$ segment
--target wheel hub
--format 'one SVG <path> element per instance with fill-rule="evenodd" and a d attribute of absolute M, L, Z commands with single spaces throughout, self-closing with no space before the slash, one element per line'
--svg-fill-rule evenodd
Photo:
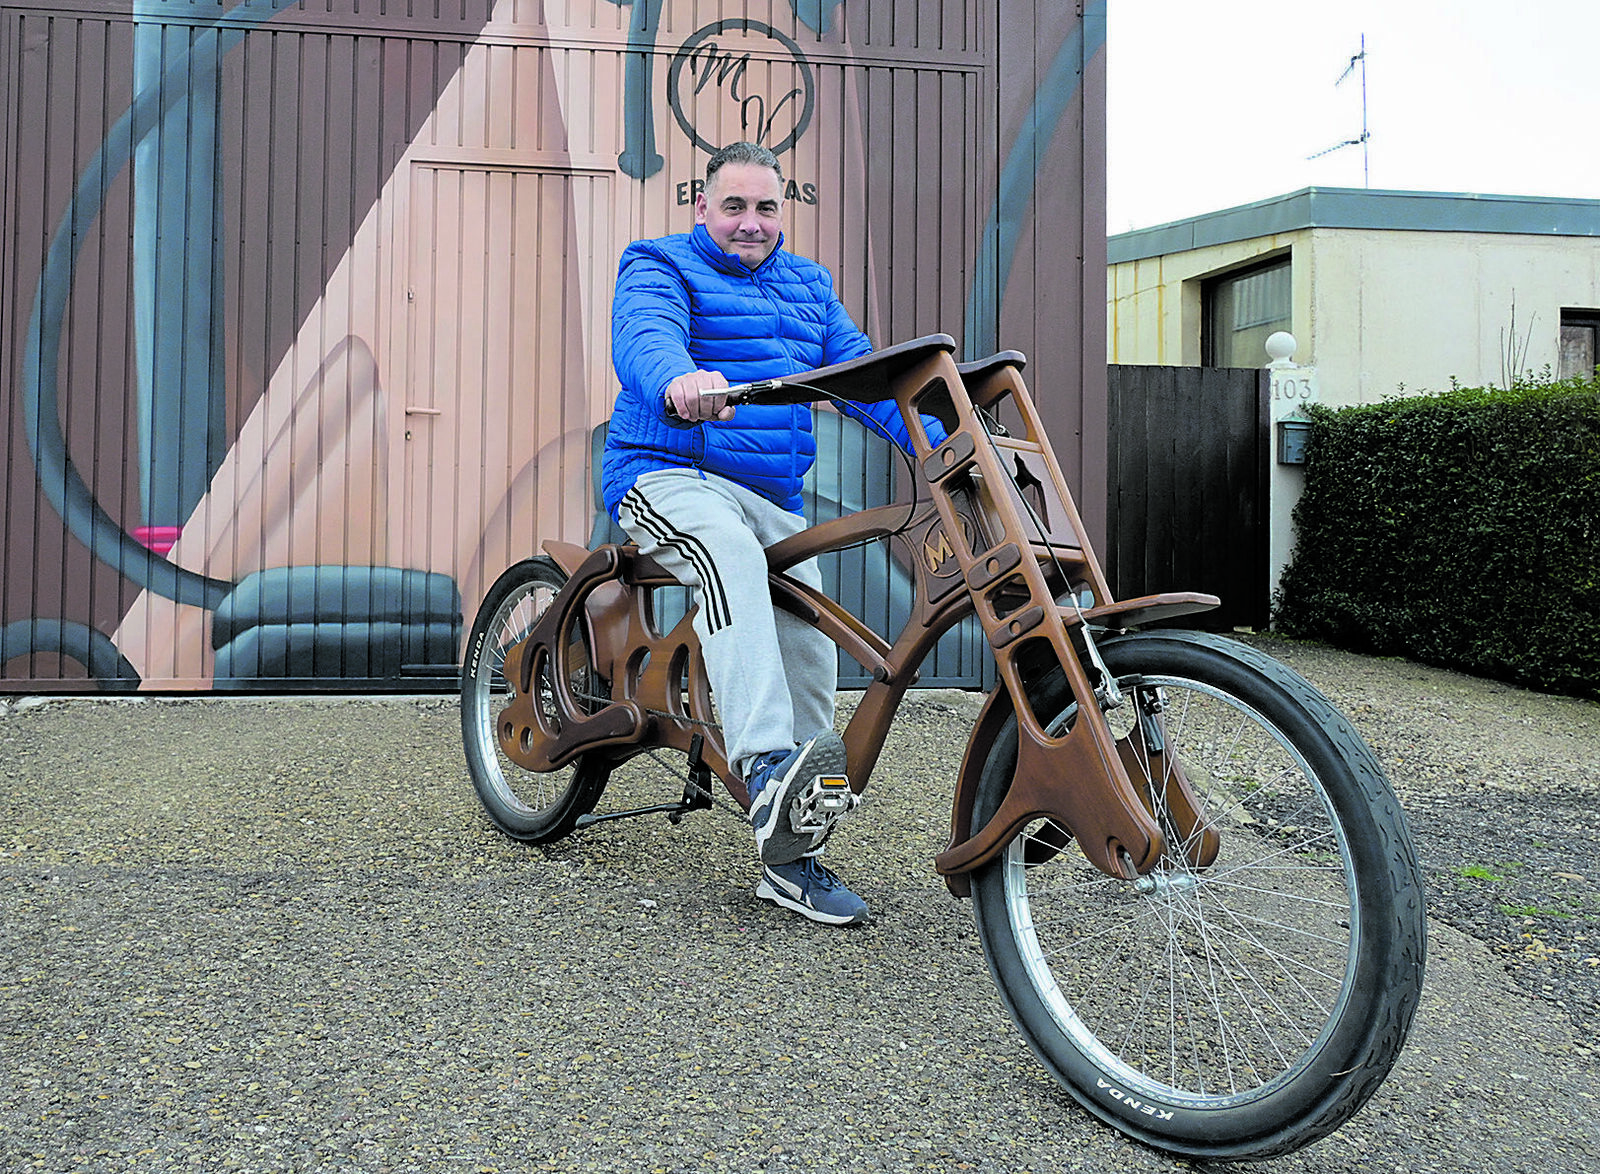
<path fill-rule="evenodd" d="M 1191 872 L 1183 871 L 1162 871 L 1140 876 L 1133 881 L 1133 886 L 1142 896 L 1167 896 L 1195 891 L 1199 884 L 1199 878 Z"/>

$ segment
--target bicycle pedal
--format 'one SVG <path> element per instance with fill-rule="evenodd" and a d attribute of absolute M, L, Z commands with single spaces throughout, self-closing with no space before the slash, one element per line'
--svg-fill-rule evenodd
<path fill-rule="evenodd" d="M 827 831 L 838 819 L 852 811 L 860 804 L 861 797 L 852 790 L 847 776 L 836 774 L 822 774 L 814 777 L 791 803 L 790 824 L 795 833 L 819 835 Z"/>

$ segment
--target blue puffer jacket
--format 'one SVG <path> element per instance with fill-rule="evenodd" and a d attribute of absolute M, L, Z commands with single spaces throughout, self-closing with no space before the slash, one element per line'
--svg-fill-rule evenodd
<path fill-rule="evenodd" d="M 616 518 L 618 503 L 640 474 L 668 467 L 692 467 L 736 481 L 794 512 L 802 510 L 801 481 L 816 459 L 810 406 L 739 406 L 732 419 L 685 426 L 671 420 L 664 411 L 663 392 L 673 378 L 696 369 L 718 370 L 732 383 L 781 377 L 868 354 L 873 348 L 834 295 L 830 273 L 821 265 L 778 248 L 754 271 L 735 256 L 723 253 L 702 225 L 689 233 L 630 244 L 621 258 L 613 307 L 612 350 L 621 388 L 611 417 L 603 460 L 602 488 L 606 509 Z M 911 450 L 903 422 L 893 402 L 845 408 L 851 414 L 873 416 L 903 448 Z M 936 422 L 929 427 L 935 444 L 944 437 Z"/>

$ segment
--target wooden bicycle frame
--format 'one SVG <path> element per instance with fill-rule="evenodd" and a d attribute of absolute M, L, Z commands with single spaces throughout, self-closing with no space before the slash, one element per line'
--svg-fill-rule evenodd
<path fill-rule="evenodd" d="M 997 661 L 999 679 L 969 737 L 955 791 L 949 847 L 933 861 L 954 892 L 966 894 L 968 873 L 990 862 L 1028 822 L 1046 818 L 1071 831 L 1088 859 L 1107 874 L 1130 879 L 1155 867 L 1167 845 L 1150 799 L 1133 784 L 1127 765 L 1161 753 L 1160 731 L 1131 745 L 1140 728 L 1118 741 L 1101 708 L 1116 701 L 1116 685 L 1098 669 L 1091 628 L 1125 629 L 1218 605 L 1215 596 L 1176 592 L 1115 603 L 1021 375 L 1022 355 L 1007 351 L 978 363 L 957 365 L 952 339 L 940 334 L 886 349 L 864 358 L 790 377 L 762 402 L 810 402 L 822 391 L 861 403 L 893 398 L 908 424 L 919 478 L 913 502 L 880 506 L 814 526 L 768 549 L 773 601 L 822 631 L 869 672 L 872 679 L 843 735 L 853 789 L 864 789 L 899 704 L 941 635 L 975 612 Z M 594 550 L 549 541 L 544 548 L 569 575 L 568 584 L 505 664 L 515 694 L 497 723 L 501 748 L 517 764 L 534 771 L 556 770 L 583 752 L 606 751 L 621 759 L 657 746 L 689 751 L 698 734 L 702 759 L 743 806 L 749 798 L 725 759 L 691 611 L 667 634 L 656 630 L 646 588 L 677 582 L 631 546 L 606 545 Z M 898 542 L 913 573 L 913 615 L 892 645 L 835 602 L 783 573 L 809 557 L 879 537 Z M 1011 715 L 1019 735 L 1013 783 L 995 816 L 974 832 L 973 806 L 978 777 Z M 1177 785 L 1165 800 L 1166 813 L 1200 865 L 1216 857 L 1216 836 L 1176 764 L 1166 764 Z M 1042 677 L 1057 666 L 1065 676 L 1077 714 L 1065 730 L 1049 730 L 1031 700 Z M 581 623 L 598 673 L 610 683 L 611 699 L 595 713 L 572 692 Z M 941 420 L 948 437 L 933 447 L 921 422 L 923 413 Z M 1094 606 L 1078 606 L 1086 590 Z"/>

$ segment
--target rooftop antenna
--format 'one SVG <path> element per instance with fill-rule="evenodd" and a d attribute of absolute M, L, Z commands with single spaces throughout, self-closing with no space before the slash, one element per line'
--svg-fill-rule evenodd
<path fill-rule="evenodd" d="M 1336 81 L 1335 86 L 1339 86 L 1355 72 L 1359 63 L 1361 83 L 1362 126 L 1360 137 L 1343 141 L 1307 157 L 1308 162 L 1349 146 L 1361 146 L 1363 156 L 1363 186 L 1370 188 L 1370 174 L 1367 84 L 1367 54 L 1364 32 L 1360 41 L 1360 51 L 1350 58 L 1344 70 Z"/>

